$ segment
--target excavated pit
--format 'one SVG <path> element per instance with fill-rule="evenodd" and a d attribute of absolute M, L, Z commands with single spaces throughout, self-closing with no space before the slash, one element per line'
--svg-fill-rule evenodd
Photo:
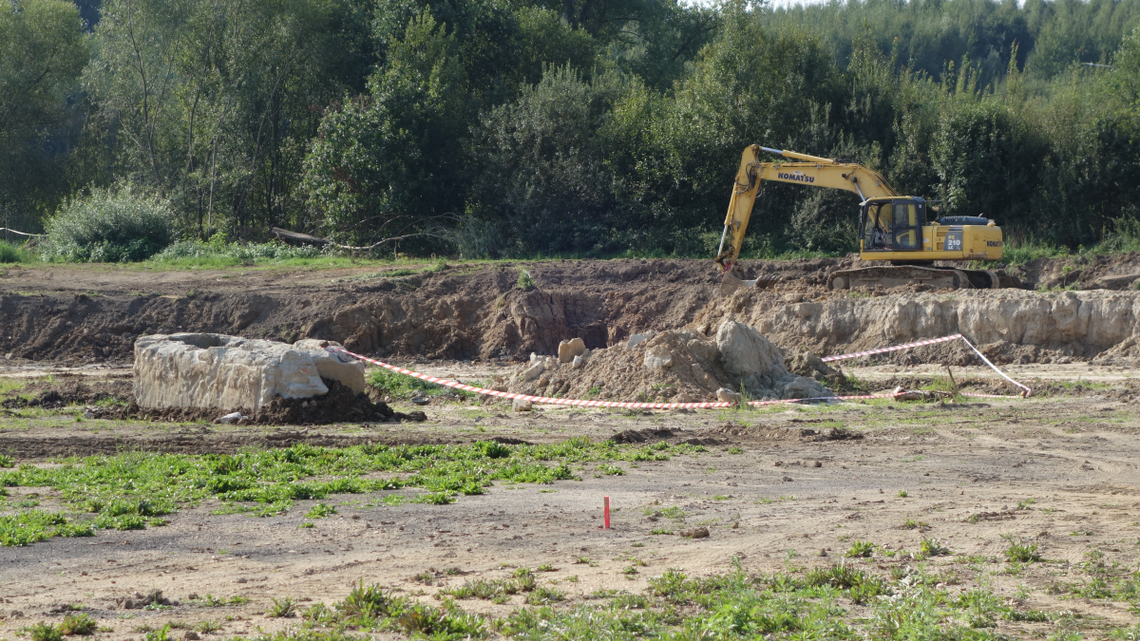
<path fill-rule="evenodd" d="M 1140 255 L 1085 259 L 1083 264 L 1039 260 L 1011 271 L 1029 287 L 1064 281 L 1075 291 L 978 290 L 915 291 L 918 287 L 900 287 L 885 291 L 830 292 L 826 287 L 827 274 L 856 265 L 853 259 L 821 259 L 778 262 L 744 261 L 746 276 L 765 280 L 767 286 L 717 298 L 715 268 L 706 260 L 590 260 L 468 266 L 320 270 L 144 272 L 123 269 L 93 270 L 68 267 L 12 268 L 0 275 L 0 366 L 17 367 L 33 361 L 65 365 L 128 363 L 136 337 L 155 333 L 210 332 L 291 342 L 304 337 L 334 340 L 357 352 L 383 357 L 521 362 L 531 353 L 554 354 L 562 340 L 580 336 L 591 351 L 622 344 L 639 332 L 687 331 L 710 337 L 725 319 L 752 325 L 787 353 L 835 354 L 962 332 L 998 363 L 1061 363 L 1091 359 L 1104 363 L 1134 363 L 1140 356 L 1140 294 L 1131 275 L 1140 274 Z M 976 363 L 975 357 L 959 342 L 924 348 L 921 359 L 954 364 Z M 520 269 L 527 269 L 537 285 L 525 290 L 518 287 Z M 912 352 L 884 357 L 906 365 L 921 357 Z"/>

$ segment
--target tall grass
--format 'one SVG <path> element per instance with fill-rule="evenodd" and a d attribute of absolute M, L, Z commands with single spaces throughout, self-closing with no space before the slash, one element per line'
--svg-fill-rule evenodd
<path fill-rule="evenodd" d="M 35 253 L 24 245 L 20 244 L 16 244 L 0 241 L 0 264 L 7 263 L 27 263 L 35 261 L 37 257 Z"/>

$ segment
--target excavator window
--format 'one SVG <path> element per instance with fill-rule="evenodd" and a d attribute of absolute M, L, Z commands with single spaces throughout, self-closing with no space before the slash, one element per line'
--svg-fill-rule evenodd
<path fill-rule="evenodd" d="M 894 240 L 892 232 L 892 221 L 891 202 L 884 203 L 872 203 L 865 206 L 862 217 L 863 221 L 863 250 L 878 251 L 892 251 Z"/>
<path fill-rule="evenodd" d="M 893 206 L 894 233 L 893 246 L 894 251 L 918 251 L 922 249 L 921 229 L 924 221 L 920 219 L 918 203 L 912 200 L 894 201 Z"/>

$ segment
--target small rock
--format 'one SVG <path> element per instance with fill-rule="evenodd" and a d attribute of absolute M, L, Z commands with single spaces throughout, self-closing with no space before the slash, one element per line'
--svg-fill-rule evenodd
<path fill-rule="evenodd" d="M 572 338 L 574 339 L 562 341 L 559 345 L 558 350 L 558 358 L 560 362 L 565 363 L 572 362 L 574 358 L 582 354 L 586 349 L 584 342 L 581 338 Z"/>
<path fill-rule="evenodd" d="M 804 297 L 802 293 L 791 293 L 783 295 L 784 302 L 789 303 L 798 303 L 802 301 Z"/>
<path fill-rule="evenodd" d="M 523 372 L 523 377 L 524 381 L 531 381 L 537 379 L 545 370 L 545 365 L 540 361 L 536 362 Z"/>
<path fill-rule="evenodd" d="M 631 349 L 648 340 L 655 334 L 651 331 L 643 333 L 631 335 L 628 340 L 626 347 L 626 349 Z"/>
<path fill-rule="evenodd" d="M 671 367 L 673 363 L 673 356 L 669 349 L 663 345 L 659 345 L 647 351 L 644 357 L 643 362 L 646 367 L 653 368 L 660 368 Z"/>
<path fill-rule="evenodd" d="M 531 411 L 533 407 L 533 403 L 531 401 L 519 398 L 513 399 L 512 407 L 514 412 L 524 412 Z"/>
<path fill-rule="evenodd" d="M 585 361 L 582 355 L 578 355 L 573 357 L 571 368 L 574 369 L 579 369 L 585 365 Z"/>
<path fill-rule="evenodd" d="M 90 410 L 85 410 L 82 416 L 86 419 L 93 419 L 95 418 L 95 414 Z"/>
<path fill-rule="evenodd" d="M 726 388 L 721 388 L 717 390 L 716 395 L 718 401 L 723 402 L 739 403 L 742 399 L 741 394 L 730 389 Z"/>
<path fill-rule="evenodd" d="M 240 420 L 249 418 L 244 416 L 239 412 L 234 412 L 218 418 L 215 422 L 225 424 L 230 424 L 235 423 Z"/>
<path fill-rule="evenodd" d="M 184 634 L 183 638 L 187 641 L 196 641 L 201 639 L 200 635 L 193 630 L 189 630 Z"/>
<path fill-rule="evenodd" d="M 708 538 L 710 534 L 708 527 L 701 527 L 681 532 L 680 536 L 684 538 L 698 539 L 703 538 Z"/>

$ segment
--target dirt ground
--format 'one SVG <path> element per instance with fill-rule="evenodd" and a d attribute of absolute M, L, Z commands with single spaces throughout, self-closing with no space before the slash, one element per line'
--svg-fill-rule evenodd
<path fill-rule="evenodd" d="M 569 604 L 586 602 L 597 589 L 644 590 L 648 578 L 677 567 L 694 576 L 729 571 L 736 562 L 749 571 L 770 572 L 835 563 L 855 541 L 873 542 L 883 550 L 916 550 L 923 538 L 938 538 L 952 553 L 923 562 L 950 585 L 988 584 L 1002 598 L 1049 613 L 1075 612 L 1085 634 L 1138 622 L 1126 602 L 1073 596 L 1057 586 L 1083 581 L 1090 558 L 1136 570 L 1140 564 L 1140 385 L 1134 360 L 1096 361 L 1096 354 L 1059 357 L 1061 346 L 1045 346 L 1005 370 L 1039 392 L 1032 397 L 925 403 L 843 403 L 750 410 L 630 411 L 543 407 L 514 413 L 506 402 L 434 399 L 425 407 L 393 401 L 396 412 L 425 411 L 426 422 L 273 427 L 82 418 L 82 409 L 103 395 L 129 396 L 131 343 L 141 332 L 214 331 L 269 338 L 320 336 L 414 369 L 461 380 L 483 380 L 514 372 L 529 351 L 552 354 L 569 332 L 598 350 L 645 329 L 674 329 L 710 315 L 712 273 L 696 261 L 555 261 L 524 266 L 539 284 L 535 291 L 517 289 L 518 267 L 461 265 L 388 278 L 372 269 L 318 271 L 149 272 L 115 268 L 9 268 L 0 280 L 0 381 L 24 381 L 35 395 L 61 389 L 80 404 L 41 410 L 0 408 L 0 451 L 21 464 L 50 465 L 53 457 L 137 450 L 200 453 L 297 444 L 555 442 L 575 437 L 700 445 L 705 451 L 657 462 L 619 463 L 624 475 L 608 475 L 590 464 L 573 469 L 578 479 L 547 485 L 498 485 L 450 505 L 382 504 L 383 494 L 416 494 L 410 489 L 336 498 L 339 513 L 300 529 L 312 501 L 300 501 L 287 514 L 264 518 L 210 514 L 218 505 L 207 503 L 170 515 L 168 526 L 126 532 L 101 531 L 94 538 L 58 538 L 23 548 L 0 547 L 0 639 L 15 639 L 19 630 L 39 621 L 58 622 L 77 603 L 107 628 L 99 638 L 133 639 L 173 621 L 178 629 L 211 620 L 219 625 L 216 637 L 254 636 L 297 624 L 263 615 L 275 597 L 332 604 L 360 580 L 425 598 L 470 579 L 505 577 L 514 567 L 554 566 L 538 579 L 566 592 Z M 943 381 L 947 354 L 925 347 L 911 359 L 883 358 L 845 369 L 871 391 Z M 752 265 L 786 277 L 753 305 L 795 294 L 836 298 L 821 286 L 836 260 Z M 1046 561 L 1009 573 L 1003 536 L 1036 541 Z M 991 371 L 952 362 L 954 375 L 964 386 L 1013 394 Z M 881 572 L 914 559 L 879 553 L 850 561 Z M 505 604 L 463 600 L 463 608 L 502 616 L 522 603 L 518 595 Z M 1001 622 L 998 633 L 1045 637 L 1048 624 Z M 158 588 L 172 604 L 148 611 L 125 606 Z M 8 488 L 10 504 L 32 493 L 46 510 L 55 500 L 45 488 Z M 1111 266 L 1088 265 L 1089 280 L 1133 268 L 1132 256 Z M 187 602 L 206 594 L 249 601 L 206 608 Z M 511 310 L 544 306 L 557 324 Z M 614 507 L 612 529 L 600 529 L 605 496 Z M 708 538 L 681 538 L 676 532 L 707 527 Z M 669 518 L 671 506 L 684 511 L 684 519 Z M 1061 271 L 1037 266 L 1037 275 Z"/>

